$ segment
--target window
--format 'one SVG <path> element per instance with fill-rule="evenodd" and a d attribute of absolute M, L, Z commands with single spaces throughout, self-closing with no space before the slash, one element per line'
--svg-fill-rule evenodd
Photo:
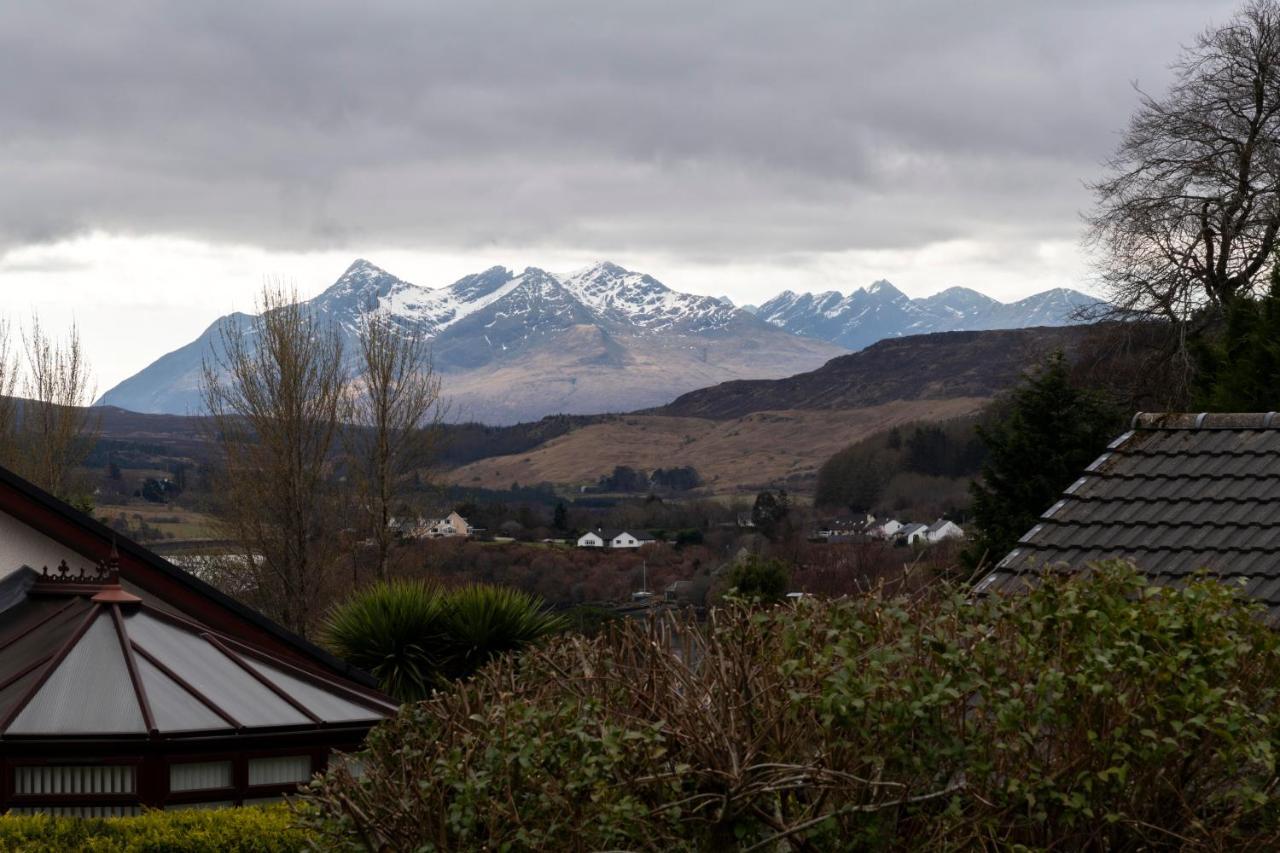
<path fill-rule="evenodd" d="M 15 795 L 118 794 L 131 794 L 136 792 L 136 767 L 129 765 L 65 766 L 48 765 L 44 766 L 20 766 L 15 768 L 14 791 Z"/>
<path fill-rule="evenodd" d="M 294 783 L 309 781 L 311 774 L 311 760 L 309 755 L 251 759 L 248 764 L 248 782 L 250 786 Z"/>
<path fill-rule="evenodd" d="M 230 761 L 189 763 L 175 764 L 170 767 L 170 778 L 169 787 L 171 792 L 181 792 L 229 788 L 233 786 L 232 773 L 232 765 Z"/>

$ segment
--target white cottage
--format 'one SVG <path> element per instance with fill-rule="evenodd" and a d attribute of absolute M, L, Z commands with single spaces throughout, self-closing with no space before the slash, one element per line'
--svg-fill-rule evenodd
<path fill-rule="evenodd" d="M 928 542 L 934 543 L 948 539 L 959 539 L 964 537 L 964 532 L 962 528 L 949 520 L 939 519 L 928 527 L 925 536 Z"/>
<path fill-rule="evenodd" d="M 602 548 L 606 546 L 606 541 L 600 532 L 593 531 L 589 531 L 577 539 L 577 546 L 581 548 Z"/>

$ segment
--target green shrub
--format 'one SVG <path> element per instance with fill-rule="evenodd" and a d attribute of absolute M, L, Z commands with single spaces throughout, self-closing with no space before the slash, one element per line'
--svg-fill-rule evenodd
<path fill-rule="evenodd" d="M 101 819 L 56 818 L 41 815 L 0 817 L 0 849 L 25 853 L 52 853 L 73 850 L 101 851 L 105 853 L 120 851 L 190 851 L 202 853 L 249 853 L 286 853 L 312 849 L 309 832 L 294 825 L 293 816 L 286 805 L 202 811 L 152 811 L 136 817 Z"/>
<path fill-rule="evenodd" d="M 388 694 L 404 702 L 422 699 L 449 680 L 466 677 L 495 656 L 518 649 L 564 627 L 564 620 L 548 612 L 540 599 L 517 590 L 489 585 L 476 585 L 447 589 L 414 581 L 399 580 L 373 585 L 331 612 L 326 628 L 326 639 L 339 655 L 375 676 Z"/>
<path fill-rule="evenodd" d="M 596 639 L 568 635 L 514 658 L 502 658 L 456 689 L 409 707 L 372 733 L 360 780 L 338 766 L 311 787 L 305 819 L 333 849 L 723 850 L 789 849 L 1259 849 L 1280 844 L 1275 754 L 1280 722 L 1280 639 L 1223 585 L 1202 578 L 1179 590 L 1153 589 L 1126 565 L 1100 565 L 1086 578 L 1052 578 L 1029 595 L 972 602 L 962 589 L 943 586 L 925 598 L 867 596 L 762 610 L 736 603 L 712 612 L 703 626 L 676 616 L 618 622 Z"/>
<path fill-rule="evenodd" d="M 751 555 L 734 564 L 728 573 L 727 580 L 730 589 L 737 597 L 750 601 L 765 603 L 774 603 L 780 601 L 786 596 L 790 583 L 790 572 L 786 563 L 778 559 L 768 559 L 755 555 Z"/>

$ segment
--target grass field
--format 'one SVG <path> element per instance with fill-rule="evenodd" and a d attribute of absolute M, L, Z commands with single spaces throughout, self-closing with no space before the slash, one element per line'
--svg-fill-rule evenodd
<path fill-rule="evenodd" d="M 211 516 L 185 509 L 179 506 L 168 504 L 155 504 L 139 502 L 126 504 L 101 504 L 94 508 L 94 517 L 101 519 L 113 519 L 122 513 L 130 518 L 137 514 L 149 525 L 157 528 L 177 540 L 193 540 L 217 538 L 215 521 Z"/>

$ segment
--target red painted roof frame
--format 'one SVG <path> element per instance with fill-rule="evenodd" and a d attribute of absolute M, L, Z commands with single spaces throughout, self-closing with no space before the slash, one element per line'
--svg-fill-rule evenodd
<path fill-rule="evenodd" d="M 96 561 L 114 545 L 118 549 L 120 577 L 215 629 L 265 647 L 303 667 L 336 674 L 368 687 L 378 687 L 375 679 L 190 574 L 180 569 L 136 542 L 126 538 L 10 471 L 0 466 L 0 510 L 75 551 L 90 561 Z"/>

